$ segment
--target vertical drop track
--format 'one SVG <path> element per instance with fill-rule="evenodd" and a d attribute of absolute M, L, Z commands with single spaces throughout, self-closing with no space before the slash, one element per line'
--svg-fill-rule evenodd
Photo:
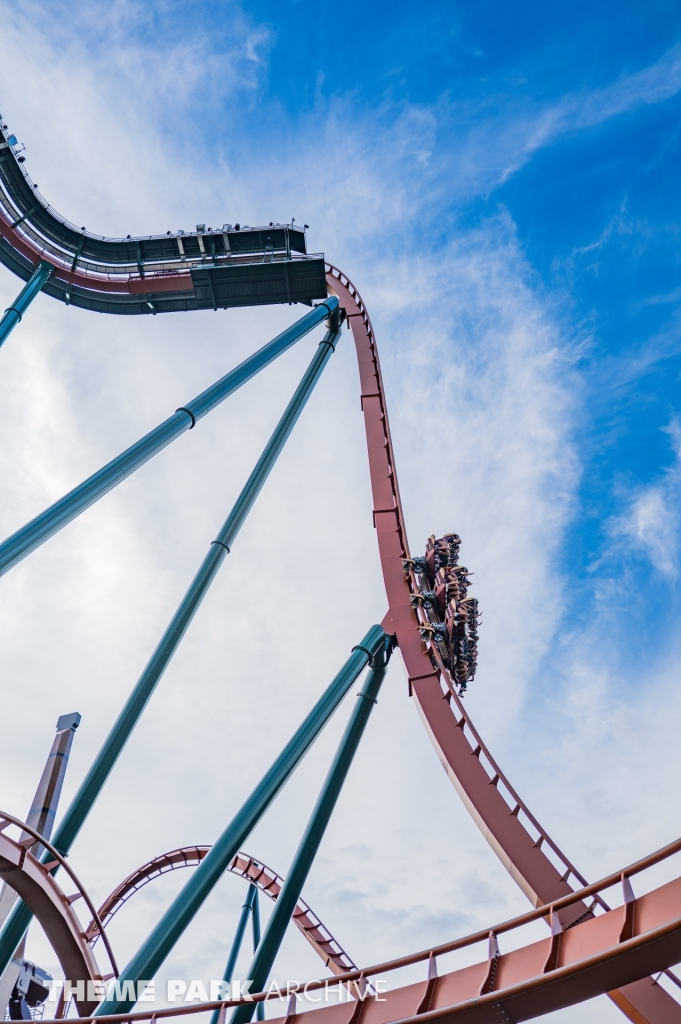
<path fill-rule="evenodd" d="M 470 720 L 443 665 L 434 666 L 418 628 L 418 616 L 410 601 L 416 588 L 411 572 L 402 565 L 410 556 L 402 508 L 376 340 L 367 309 L 354 285 L 339 269 L 327 262 L 327 286 L 345 309 L 357 352 L 373 500 L 373 517 L 389 610 L 382 624 L 387 633 L 396 635 L 409 681 L 409 691 L 441 763 L 478 827 L 517 884 L 536 908 L 574 892 L 569 880 L 572 876 L 583 886 L 586 882 L 528 810 L 491 757 Z M 681 1024 L 681 1006 L 650 977 L 608 994 L 633 1024 Z M 564 928 L 592 913 L 583 903 L 569 908 L 562 923 Z"/>

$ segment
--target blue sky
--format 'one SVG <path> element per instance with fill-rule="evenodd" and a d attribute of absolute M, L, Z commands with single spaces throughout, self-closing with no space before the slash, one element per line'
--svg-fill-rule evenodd
<path fill-rule="evenodd" d="M 451 3 L 439 5 L 279 2 L 0 2 L 0 111 L 27 148 L 27 169 L 60 213 L 101 233 L 123 235 L 237 221 L 295 220 L 310 223 L 309 244 L 351 275 L 367 303 L 378 336 L 411 545 L 416 551 L 431 532 L 458 531 L 483 611 L 479 674 L 467 697 L 474 721 L 534 812 L 589 878 L 597 878 L 677 836 L 681 497 L 680 190 L 681 27 L 679 3 Z M 129 871 L 165 848 L 210 840 L 319 690 L 319 664 L 335 666 L 385 607 L 373 536 L 352 350 L 339 351 L 124 757 L 74 853 L 77 871 L 102 898 Z M 142 667 L 309 357 L 302 347 L 107 498 L 2 580 L 2 672 L 23 683 L 7 698 L 21 716 L 26 685 L 42 710 L 34 748 L 13 735 L 0 771 L 8 811 L 23 814 L 57 715 L 77 708 L 83 715 L 64 796 L 72 792 Z M 2 450 L 2 533 L 7 535 L 298 315 L 288 308 L 117 321 L 40 300 L 2 351 L 1 401 L 11 428 Z M 359 760 L 305 896 L 357 959 L 376 960 L 489 924 L 526 908 L 523 899 L 471 823 L 429 749 L 395 662 L 370 742 Z M 248 848 L 284 873 L 340 727 L 338 720 Z M 225 918 L 237 915 L 242 892 L 227 881 L 167 970 L 219 971 Z M 170 881 L 121 915 L 116 938 L 127 955 L 176 883 Z M 264 529 L 272 541 L 267 590 L 246 614 L 242 600 Z M 309 629 L 304 652 L 290 640 L 320 615 L 313 579 L 322 564 L 327 588 L 323 630 Z M 608 1002 L 555 1015 L 564 1022 L 621 1019 Z M 137 826 L 123 849 L 115 842 L 114 811 L 129 806 Z M 278 969 L 318 971 L 292 939 Z M 266 642 L 254 667 L 245 642 L 255 625 Z M 18 284 L 5 272 L 0 287 L 9 305 Z M 381 782 L 370 802 L 361 780 L 366 772 Z M 187 761 L 174 763 L 179 720 Z M 380 865 L 381 884 L 366 876 L 366 863 Z M 97 851 L 104 841 L 112 852 L 104 867 Z M 310 563 L 301 583 L 300 551 Z"/>

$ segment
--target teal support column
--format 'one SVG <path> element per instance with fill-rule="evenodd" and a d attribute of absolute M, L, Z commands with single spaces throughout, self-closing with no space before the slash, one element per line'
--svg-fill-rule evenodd
<path fill-rule="evenodd" d="M 242 911 L 239 919 L 223 976 L 224 988 L 225 993 L 231 982 L 250 914 L 253 914 L 253 924 L 255 929 L 255 913 L 254 909 L 257 904 L 258 896 L 258 890 L 256 885 L 251 883 L 248 890 L 246 900 L 242 907 Z M 218 1024 L 220 1011 L 215 1009 L 210 1019 L 210 1024 Z"/>
<path fill-rule="evenodd" d="M 259 945 L 261 936 L 260 931 L 259 894 L 257 890 L 253 906 L 252 923 L 253 947 L 253 953 L 255 954 Z M 258 1002 L 256 1010 L 256 1019 L 263 1022 L 265 1018 L 265 1009 L 264 1002 Z"/>
<path fill-rule="evenodd" d="M 24 313 L 37 294 L 38 294 L 55 268 L 50 264 L 42 260 L 10 308 L 6 309 L 0 323 L 0 348 L 14 327 L 22 320 Z"/>
<path fill-rule="evenodd" d="M 152 979 L 198 911 L 246 839 L 289 778 L 364 668 L 385 645 L 386 633 L 376 624 L 367 633 L 288 743 L 212 847 L 141 947 L 121 973 L 119 980 L 121 992 L 125 982 Z M 128 1012 L 134 1004 L 133 1000 L 114 998 L 104 999 L 95 1012 L 95 1017 Z"/>
<path fill-rule="evenodd" d="M 327 331 L 301 382 L 217 537 L 211 544 L 209 551 L 151 658 L 67 811 L 52 843 L 63 855 L 67 855 L 88 814 L 195 614 L 255 501 L 332 353 L 340 334 L 340 329 Z M 4 970 L 33 916 L 22 900 L 15 905 L 0 934 L 0 976 Z"/>
<path fill-rule="evenodd" d="M 183 433 L 193 428 L 198 421 L 285 351 L 330 316 L 338 316 L 338 299 L 333 295 L 314 309 L 199 395 L 180 408 L 170 417 L 0 544 L 0 576 L 6 572 L 129 476 Z"/>
<path fill-rule="evenodd" d="M 384 677 L 391 648 L 390 638 L 386 638 L 386 643 L 378 651 L 372 662 L 372 667 L 359 694 L 353 711 L 282 889 L 277 899 L 273 913 L 251 964 L 247 977 L 251 982 L 250 988 L 254 993 L 263 991 L 273 964 L 333 811 L 374 705 Z M 244 1024 L 251 1020 L 254 1008 L 252 1004 L 235 1007 L 230 1024 Z"/>

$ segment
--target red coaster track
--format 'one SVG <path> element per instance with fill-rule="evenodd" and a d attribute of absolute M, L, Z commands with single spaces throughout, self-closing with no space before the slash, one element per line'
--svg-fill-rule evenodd
<path fill-rule="evenodd" d="M 143 865 L 121 882 L 103 903 L 97 912 L 104 928 L 130 897 L 149 882 L 163 874 L 176 869 L 198 865 L 210 850 L 211 846 L 192 846 L 177 849 L 161 855 Z M 356 969 L 354 962 L 305 901 L 299 898 L 292 920 L 333 974 L 340 975 Z M 255 885 L 272 900 L 276 900 L 281 890 L 284 880 L 268 866 L 244 853 L 239 853 L 229 866 L 229 870 Z M 101 933 L 94 918 L 85 931 L 92 947 Z"/>

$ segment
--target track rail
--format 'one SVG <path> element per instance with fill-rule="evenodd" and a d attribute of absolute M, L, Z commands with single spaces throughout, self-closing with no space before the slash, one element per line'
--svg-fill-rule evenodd
<path fill-rule="evenodd" d="M 100 918 L 87 892 L 66 860 L 40 833 L 6 812 L 0 812 L 0 877 L 18 893 L 40 923 L 53 947 L 67 978 L 98 982 L 103 979 L 81 924 L 72 908 L 74 902 L 82 897 L 92 916 L 92 930 L 102 937 L 112 969 L 111 978 L 119 974 L 111 946 Z M 58 867 L 62 867 L 76 887 L 76 893 L 66 896 L 50 872 Z M 44 847 L 52 859 L 46 863 L 36 859 L 30 851 L 37 845 Z M 29 835 L 23 840 L 15 840 L 4 833 L 13 824 Z M 79 1003 L 79 1013 L 86 1014 L 94 1010 L 98 1000 Z"/>
<path fill-rule="evenodd" d="M 445 771 L 489 844 L 535 908 L 572 893 L 571 878 L 583 886 L 586 880 L 539 823 L 502 772 L 476 730 L 435 647 L 420 637 L 419 625 L 425 621 L 425 612 L 412 601 L 417 592 L 415 576 L 409 565 L 410 557 L 376 340 L 368 311 L 355 286 L 338 268 L 327 262 L 327 285 L 345 308 L 356 346 L 373 497 L 373 516 L 389 610 L 382 624 L 386 631 L 396 635 L 409 681 L 409 691 Z M 610 996 L 635 1024 L 647 1021 L 651 1024 L 681 1024 L 681 1006 L 658 985 L 645 981 Z M 563 928 L 593 914 L 594 906 L 571 902 L 560 914 Z M 598 894 L 595 901 L 606 911 L 607 905 Z"/>
<path fill-rule="evenodd" d="M 133 894 L 154 879 L 166 873 L 180 868 L 197 866 L 210 850 L 210 846 L 204 845 L 179 848 L 160 855 L 143 865 L 121 882 L 100 907 L 98 913 L 101 924 L 105 927 Z M 299 899 L 292 920 L 334 975 L 339 975 L 359 968 L 304 900 Z M 256 885 L 260 891 L 275 902 L 280 892 L 284 879 L 261 861 L 240 852 L 229 865 L 229 871 Z M 103 932 L 94 917 L 85 931 L 92 947 Z"/>
<path fill-rule="evenodd" d="M 489 1024 L 500 1021 L 518 1022 L 583 1001 L 681 959 L 681 876 L 637 898 L 630 879 L 681 851 L 681 839 L 592 885 L 513 919 L 429 949 L 341 975 L 337 981 L 355 989 L 358 999 L 305 1012 L 304 1018 L 295 1012 L 295 993 L 308 995 L 328 986 L 328 978 L 286 988 L 293 997 L 284 1021 L 314 1024 L 424 1024 L 452 1021 L 456 1024 Z M 564 929 L 560 924 L 561 912 L 615 886 L 621 886 L 623 905 Z M 366 980 L 417 963 L 427 964 L 428 976 L 424 981 L 388 991 L 380 1002 L 367 995 Z M 227 1000 L 221 1003 L 204 1003 L 194 1006 L 98 1017 L 96 1022 L 135 1021 L 172 1017 L 238 1005 L 245 1000 Z M 550 925 L 550 936 L 524 945 L 502 954 L 498 938 L 522 928 L 543 917 Z M 437 958 L 481 943 L 487 942 L 488 957 L 465 968 L 438 975 Z M 270 999 L 274 993 L 257 993 L 254 1001 Z"/>

